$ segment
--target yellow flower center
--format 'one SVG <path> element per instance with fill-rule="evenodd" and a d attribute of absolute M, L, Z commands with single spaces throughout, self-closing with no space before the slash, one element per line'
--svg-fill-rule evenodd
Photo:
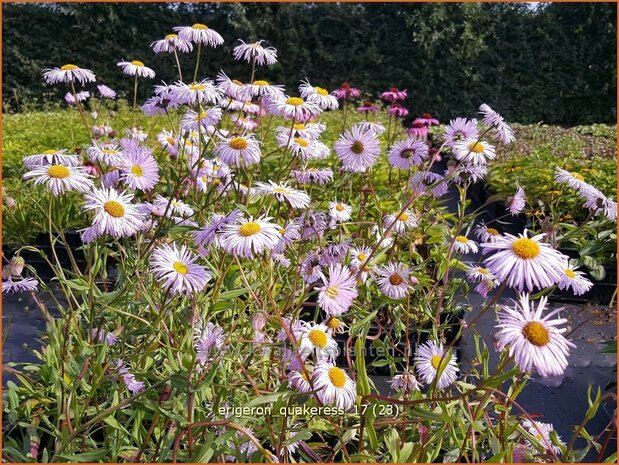
<path fill-rule="evenodd" d="M 208 26 L 205 25 L 200 23 L 196 23 L 192 25 L 192 28 L 195 29 L 204 30 L 208 29 Z"/>
<path fill-rule="evenodd" d="M 497 229 L 493 228 L 487 228 L 486 231 L 489 234 L 493 236 L 495 236 L 499 235 L 499 231 Z"/>
<path fill-rule="evenodd" d="M 339 287 L 336 285 L 330 287 L 326 290 L 326 294 L 329 298 L 333 299 L 338 295 L 339 291 Z"/>
<path fill-rule="evenodd" d="M 351 147 L 351 151 L 356 154 L 360 154 L 363 153 L 364 149 L 363 143 L 359 141 L 355 141 L 352 145 Z"/>
<path fill-rule="evenodd" d="M 169 145 L 175 145 L 176 142 L 175 142 L 174 138 L 170 137 L 166 137 L 168 138 L 166 140 Z"/>
<path fill-rule="evenodd" d="M 72 64 L 65 64 L 67 65 L 63 65 L 60 69 L 63 71 L 68 71 L 78 69 L 80 68 L 76 65 Z"/>
<path fill-rule="evenodd" d="M 125 209 L 123 205 L 116 201 L 111 200 L 104 203 L 103 208 L 110 216 L 117 218 L 123 217 L 125 213 Z"/>
<path fill-rule="evenodd" d="M 333 317 L 329 319 L 327 323 L 327 327 L 333 330 L 339 328 L 340 324 L 340 323 L 339 319 Z"/>
<path fill-rule="evenodd" d="M 258 223 L 254 222 L 249 222 L 242 225 L 239 230 L 240 235 L 244 237 L 248 237 L 258 233 L 261 231 L 261 227 Z"/>
<path fill-rule="evenodd" d="M 337 203 L 336 207 L 334 208 L 338 211 L 341 212 L 345 210 L 344 206 L 340 203 Z"/>
<path fill-rule="evenodd" d="M 328 375 L 331 382 L 334 386 L 338 388 L 342 388 L 346 383 L 346 376 L 345 371 L 337 367 L 333 367 L 329 369 Z"/>
<path fill-rule="evenodd" d="M 288 190 L 282 187 L 275 187 L 274 190 L 275 193 L 284 194 L 288 194 L 289 192 Z"/>
<path fill-rule="evenodd" d="M 401 284 L 403 281 L 402 277 L 399 274 L 395 273 L 396 274 L 392 274 L 389 278 L 389 282 L 393 285 L 396 286 Z"/>
<path fill-rule="evenodd" d="M 322 96 L 326 96 L 328 95 L 328 91 L 325 89 L 321 87 L 315 87 L 315 91 L 320 95 Z"/>
<path fill-rule="evenodd" d="M 569 269 L 565 269 L 565 275 L 570 278 L 575 278 L 576 276 L 576 275 L 573 270 Z"/>
<path fill-rule="evenodd" d="M 136 165 L 133 165 L 133 166 L 131 169 L 132 174 L 135 176 L 139 177 L 143 176 L 143 172 L 140 166 Z"/>
<path fill-rule="evenodd" d="M 309 143 L 307 140 L 308 139 L 299 138 L 295 138 L 294 140 L 299 146 L 304 147 L 308 147 Z"/>
<path fill-rule="evenodd" d="M 140 67 L 144 67 L 145 66 L 144 63 L 138 60 L 135 60 L 131 62 L 132 65 Z"/>
<path fill-rule="evenodd" d="M 538 243 L 531 239 L 527 238 L 519 238 L 514 241 L 512 245 L 512 251 L 519 257 L 527 260 L 532 259 L 536 257 L 540 254 L 540 247 Z"/>
<path fill-rule="evenodd" d="M 296 124 L 292 127 L 296 130 L 302 130 L 306 129 L 306 128 L 305 124 L 299 123 L 300 124 Z"/>
<path fill-rule="evenodd" d="M 187 266 L 181 262 L 177 261 L 172 264 L 175 271 L 181 274 L 186 275 L 188 272 L 189 271 Z"/>
<path fill-rule="evenodd" d="M 576 172 L 571 172 L 573 173 L 570 173 L 573 177 L 580 181 L 584 181 L 584 178 L 580 173 Z"/>
<path fill-rule="evenodd" d="M 534 321 L 529 322 L 523 327 L 522 332 L 523 336 L 532 344 L 536 346 L 541 347 L 545 346 L 550 342 L 550 337 L 548 331 L 541 322 Z"/>
<path fill-rule="evenodd" d="M 398 220 L 402 222 L 406 222 L 409 218 L 408 214 L 404 213 L 402 213 L 397 217 L 397 221 Z"/>
<path fill-rule="evenodd" d="M 361 261 L 365 261 L 367 257 L 366 254 L 362 253 L 360 253 L 359 255 L 358 253 L 357 259 Z"/>
<path fill-rule="evenodd" d="M 291 97 L 286 100 L 287 105 L 288 104 L 296 107 L 301 106 L 305 103 L 302 98 L 296 97 Z"/>
<path fill-rule="evenodd" d="M 479 142 L 477 142 L 469 144 L 469 149 L 471 152 L 478 153 L 483 153 L 484 149 L 483 145 Z"/>
<path fill-rule="evenodd" d="M 478 269 L 477 269 L 480 274 L 487 275 L 489 273 L 488 270 L 488 269 L 482 267 L 478 267 Z"/>
<path fill-rule="evenodd" d="M 70 176 L 70 171 L 68 167 L 61 165 L 53 165 L 48 168 L 48 176 L 52 178 L 61 179 L 66 178 Z"/>
<path fill-rule="evenodd" d="M 170 40 L 178 38 L 178 35 L 176 34 L 169 34 L 165 36 L 166 41 L 167 40 Z"/>
<path fill-rule="evenodd" d="M 112 149 L 101 149 L 101 152 L 105 154 L 116 154 L 117 152 L 116 150 Z"/>
<path fill-rule="evenodd" d="M 58 151 L 54 149 L 49 149 L 42 152 L 43 155 L 49 155 L 54 154 Z"/>
<path fill-rule="evenodd" d="M 197 115 L 194 117 L 194 121 L 198 121 L 204 119 L 208 116 L 208 113 L 206 112 L 201 112 L 201 113 Z M 195 88 L 194 90 L 196 90 Z"/>
<path fill-rule="evenodd" d="M 431 360 L 431 363 L 433 367 L 437 370 L 439 370 L 439 368 L 441 365 L 441 363 L 442 357 L 438 355 L 434 355 Z"/>
<path fill-rule="evenodd" d="M 327 336 L 325 332 L 318 329 L 314 329 L 309 332 L 308 337 L 311 342 L 316 346 L 322 349 L 326 347 L 327 343 Z"/>
<path fill-rule="evenodd" d="M 241 85 L 242 85 L 244 84 L 240 81 L 235 79 L 231 81 L 233 83 L 240 86 Z"/>
<path fill-rule="evenodd" d="M 247 148 L 248 146 L 248 142 L 242 137 L 235 137 L 229 142 L 229 146 L 234 149 L 237 150 L 243 150 Z"/>
<path fill-rule="evenodd" d="M 456 236 L 455 239 L 456 242 L 463 243 L 467 243 L 470 241 L 464 236 Z"/>
<path fill-rule="evenodd" d="M 253 85 L 260 86 L 266 86 L 270 85 L 268 81 L 262 80 L 257 80 L 253 82 Z"/>
<path fill-rule="evenodd" d="M 191 84 L 189 87 L 191 90 L 196 91 L 204 90 L 207 87 L 203 84 L 199 84 L 199 83 L 197 84 Z M 202 114 L 206 114 L 204 113 L 203 112 L 200 116 L 200 118 Z"/>

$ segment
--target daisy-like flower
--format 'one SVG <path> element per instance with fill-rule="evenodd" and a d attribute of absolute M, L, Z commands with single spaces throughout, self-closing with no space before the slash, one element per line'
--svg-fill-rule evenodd
<path fill-rule="evenodd" d="M 252 97 L 266 97 L 266 96 L 277 99 L 284 98 L 284 85 L 271 85 L 268 81 L 264 80 L 256 80 L 249 84 L 244 85 L 245 89 L 248 89 Z"/>
<path fill-rule="evenodd" d="M 489 278 L 487 279 L 482 279 L 476 287 L 475 286 L 475 291 L 481 295 L 482 297 L 486 298 L 490 292 L 494 289 L 499 286 L 500 282 L 495 278 Z"/>
<path fill-rule="evenodd" d="M 158 194 L 154 199 L 152 213 L 158 216 L 163 216 L 165 211 L 167 210 L 167 216 L 171 215 L 190 216 L 194 214 L 194 210 L 191 206 L 180 200 L 175 198 L 169 199 Z"/>
<path fill-rule="evenodd" d="M 195 255 L 184 245 L 179 246 L 174 242 L 173 244 L 165 244 L 155 249 L 152 254 L 150 260 L 150 269 L 158 281 L 162 282 L 163 286 L 173 294 L 190 296 L 203 290 L 208 282 L 211 278 L 211 274 L 202 266 L 196 263 L 199 257 Z"/>
<path fill-rule="evenodd" d="M 390 379 L 390 385 L 392 389 L 396 390 L 400 390 L 407 394 L 416 391 L 420 391 L 420 386 L 418 381 L 415 377 L 413 373 L 406 371 L 401 374 L 395 375 L 391 381 Z"/>
<path fill-rule="evenodd" d="M 375 164 L 378 159 L 380 152 L 380 146 L 375 134 L 368 131 L 364 131 L 358 126 L 354 126 L 351 130 L 343 133 L 335 144 L 335 152 L 342 162 L 344 171 L 357 172 L 364 172 Z"/>
<path fill-rule="evenodd" d="M 303 279 L 306 284 L 311 284 L 319 280 L 321 276 L 322 269 L 320 263 L 320 258 L 318 254 L 314 252 L 309 252 L 301 261 L 299 267 L 299 272 Z"/>
<path fill-rule="evenodd" d="M 159 182 L 159 167 L 155 159 L 149 149 L 141 148 L 137 150 L 132 150 L 125 152 L 125 157 L 121 165 L 122 172 L 120 179 L 131 189 L 137 189 L 145 191 L 150 190 Z"/>
<path fill-rule="evenodd" d="M 338 316 L 348 311 L 358 293 L 355 279 L 348 268 L 341 265 L 337 264 L 329 266 L 328 278 L 321 272 L 321 278 L 323 286 L 318 288 L 318 305 L 325 311 L 328 316 Z"/>
<path fill-rule="evenodd" d="M 213 107 L 201 111 L 198 115 L 197 111 L 189 110 L 184 114 L 180 124 L 181 128 L 186 131 L 197 131 L 199 126 L 202 125 L 203 131 L 210 126 L 214 126 L 221 120 L 223 113 L 222 109 L 218 107 Z"/>
<path fill-rule="evenodd" d="M 337 223 L 344 222 L 350 220 L 352 211 L 352 206 L 336 201 L 333 202 L 329 202 L 329 214 L 333 221 Z"/>
<path fill-rule="evenodd" d="M 476 282 L 481 281 L 487 279 L 495 279 L 494 275 L 486 268 L 479 266 L 475 266 L 469 265 L 466 274 L 467 278 L 471 281 Z"/>
<path fill-rule="evenodd" d="M 422 124 L 426 126 L 438 125 L 440 124 L 439 120 L 435 118 L 429 113 L 423 113 L 421 117 L 416 118 L 413 122 L 413 124 L 418 123 Z"/>
<path fill-rule="evenodd" d="M 92 145 L 87 148 L 86 151 L 87 156 L 93 161 L 97 161 L 103 164 L 114 166 L 119 165 L 123 160 L 123 156 L 121 147 L 114 143 L 100 143 L 94 140 L 93 141 Z"/>
<path fill-rule="evenodd" d="M 333 172 L 331 169 L 327 168 L 320 169 L 316 168 L 307 168 L 303 170 L 292 170 L 291 174 L 299 183 L 304 184 L 314 184 L 323 185 L 332 181 L 333 179 Z"/>
<path fill-rule="evenodd" d="M 82 92 L 78 92 L 74 95 L 70 92 L 67 93 L 64 98 L 68 105 L 75 105 L 78 101 L 80 102 L 84 101 L 90 97 L 90 92 L 86 91 L 80 91 Z"/>
<path fill-rule="evenodd" d="M 580 173 L 574 172 L 569 172 L 560 168 L 555 168 L 555 180 L 560 183 L 565 183 L 570 187 L 579 191 L 585 189 L 589 189 L 590 185 L 584 181 L 584 177 Z"/>
<path fill-rule="evenodd" d="M 213 82 L 208 79 L 205 79 L 201 81 L 188 84 L 179 81 L 171 87 L 173 93 L 177 101 L 182 104 L 191 105 L 195 105 L 198 103 L 205 103 L 218 104 L 222 97 L 221 90 L 215 86 Z"/>
<path fill-rule="evenodd" d="M 324 144 L 319 141 L 313 140 L 309 138 L 297 137 L 291 137 L 281 133 L 276 136 L 276 140 L 279 148 L 287 148 L 293 156 L 299 157 L 303 161 L 324 159 L 329 155 L 330 151 Z"/>
<path fill-rule="evenodd" d="M 499 321 L 497 337 L 498 341 L 497 346 L 499 351 L 509 347 L 509 355 L 514 358 L 516 364 L 521 371 L 530 372 L 535 368 L 541 376 L 551 376 L 563 374 L 568 364 L 569 347 L 576 347 L 562 335 L 567 329 L 558 327 L 568 321 L 564 318 L 552 318 L 563 309 L 557 309 L 543 316 L 547 303 L 547 297 L 541 297 L 536 309 L 528 294 L 520 294 L 518 302 L 514 302 L 514 307 L 503 306 L 498 316 Z"/>
<path fill-rule="evenodd" d="M 238 115 L 233 115 L 231 118 L 234 123 L 236 127 L 240 128 L 246 131 L 252 131 L 256 129 L 259 125 L 258 121 L 254 119 L 248 118 Z"/>
<path fill-rule="evenodd" d="M 397 103 L 392 103 L 387 110 L 389 114 L 397 118 L 404 118 L 409 115 L 409 110 L 402 106 L 401 104 Z"/>
<path fill-rule="evenodd" d="M 95 82 L 96 78 L 94 73 L 91 70 L 83 69 L 76 65 L 72 64 L 66 64 L 59 68 L 47 69 L 43 70 L 43 76 L 47 84 L 52 85 L 60 83 L 69 83 L 77 81 L 83 85 L 89 82 Z"/>
<path fill-rule="evenodd" d="M 495 228 L 489 227 L 482 222 L 474 229 L 474 233 L 481 242 L 494 242 L 498 240 L 501 236 L 500 232 Z"/>
<path fill-rule="evenodd" d="M 400 263 L 389 263 L 388 265 L 380 267 L 376 270 L 378 275 L 377 280 L 378 286 L 382 293 L 393 299 L 403 299 L 409 292 L 409 288 L 411 284 L 410 276 L 411 270 Z"/>
<path fill-rule="evenodd" d="M 215 356 L 225 350 L 225 339 L 226 341 L 225 330 L 219 326 L 211 322 L 204 323 L 203 320 L 199 321 L 194 330 L 194 349 L 196 353 L 196 361 L 203 366 L 210 362 Z"/>
<path fill-rule="evenodd" d="M 38 280 L 31 278 L 17 279 L 17 280 L 11 277 L 6 280 L 2 281 L 2 293 L 6 294 L 26 292 L 32 292 L 38 290 Z"/>
<path fill-rule="evenodd" d="M 397 101 L 404 100 L 407 98 L 407 90 L 401 90 L 396 87 L 392 87 L 387 91 L 380 94 L 380 98 L 389 102 L 393 103 Z"/>
<path fill-rule="evenodd" d="M 316 365 L 312 374 L 312 382 L 319 398 L 323 404 L 330 405 L 334 405 L 345 410 L 349 410 L 354 405 L 356 398 L 356 383 L 350 379 L 345 371 L 326 361 L 319 361 Z"/>
<path fill-rule="evenodd" d="M 23 175 L 24 180 L 33 179 L 35 185 L 43 184 L 51 191 L 54 196 L 58 196 L 63 194 L 67 191 L 74 190 L 80 192 L 89 192 L 93 186 L 92 176 L 86 173 L 84 167 L 56 164 L 39 166 L 28 172 Z"/>
<path fill-rule="evenodd" d="M 254 135 L 249 135 L 245 136 L 237 136 L 217 143 L 214 150 L 215 155 L 219 157 L 227 165 L 239 167 L 246 166 L 259 163 L 261 159 L 261 153 L 259 144 Z"/>
<path fill-rule="evenodd" d="M 399 214 L 390 214 L 383 217 L 383 226 L 386 230 L 391 227 L 391 232 L 397 234 L 404 234 L 407 229 L 417 227 L 417 218 L 410 210 L 406 210 Z"/>
<path fill-rule="evenodd" d="M 400 169 L 409 169 L 422 163 L 427 157 L 429 153 L 429 146 L 424 142 L 413 139 L 408 139 L 403 141 L 399 141 L 395 143 L 390 150 L 388 156 L 388 160 L 391 166 Z"/>
<path fill-rule="evenodd" d="M 354 248 L 350 249 L 351 255 L 351 265 L 357 267 L 365 263 L 368 258 L 372 252 L 372 248 L 365 246 L 366 247 Z"/>
<path fill-rule="evenodd" d="M 358 98 L 361 94 L 360 89 L 351 87 L 349 83 L 345 82 L 340 85 L 340 87 L 332 92 L 332 93 L 336 98 L 346 100 L 354 98 Z"/>
<path fill-rule="evenodd" d="M 240 39 L 241 45 L 236 46 L 233 50 L 235 60 L 240 61 L 245 61 L 248 63 L 254 62 L 260 66 L 269 65 L 277 64 L 277 50 L 273 47 L 264 47 L 261 45 L 264 40 L 253 43 L 246 43 Z"/>
<path fill-rule="evenodd" d="M 434 382 L 438 375 L 436 386 L 441 390 L 446 388 L 456 380 L 458 369 L 454 354 L 450 351 L 446 352 L 442 343 L 437 343 L 434 341 L 430 340 L 418 347 L 415 356 L 415 360 L 417 373 L 424 383 L 430 385 Z"/>
<path fill-rule="evenodd" d="M 428 133 L 428 129 L 426 125 L 420 122 L 414 122 L 411 126 L 407 131 L 408 136 L 414 138 L 418 140 L 426 140 Z"/>
<path fill-rule="evenodd" d="M 487 160 L 495 158 L 495 147 L 483 141 L 479 141 L 475 138 L 469 138 L 461 140 L 454 143 L 453 148 L 455 159 L 475 165 L 483 165 L 487 164 Z"/>
<path fill-rule="evenodd" d="M 115 99 L 117 94 L 114 90 L 109 87 L 105 85 L 102 84 L 97 86 L 97 88 L 101 97 L 111 99 Z"/>
<path fill-rule="evenodd" d="M 218 87 L 225 95 L 233 100 L 227 103 L 228 105 L 232 104 L 234 100 L 243 102 L 252 100 L 252 90 L 246 86 L 240 81 L 235 79 L 231 79 L 221 70 L 216 77 L 216 82 Z M 231 107 L 228 109 L 236 109 Z"/>
<path fill-rule="evenodd" d="M 519 214 L 524 208 L 526 204 L 526 198 L 524 190 L 520 186 L 514 195 L 514 196 L 508 198 L 507 203 L 507 207 L 510 212 L 512 216 Z"/>
<path fill-rule="evenodd" d="M 479 133 L 477 127 L 477 120 L 473 119 L 469 120 L 465 118 L 457 118 L 450 121 L 449 125 L 445 126 L 444 134 L 445 146 L 452 147 L 457 142 L 466 139 L 473 139 L 477 140 L 479 137 Z"/>
<path fill-rule="evenodd" d="M 148 78 L 155 78 L 155 72 L 150 68 L 146 67 L 142 61 L 136 60 L 130 61 L 132 62 L 122 61 L 118 62 L 117 64 L 122 70 L 124 74 L 132 76 L 136 76 Z"/>
<path fill-rule="evenodd" d="M 299 121 L 304 121 L 319 114 L 321 110 L 317 105 L 298 97 L 292 97 L 284 96 L 284 97 L 273 100 L 268 108 L 271 114 L 282 117 L 286 119 L 293 119 Z"/>
<path fill-rule="evenodd" d="M 145 383 L 137 380 L 134 374 L 131 373 L 128 366 L 123 360 L 117 359 L 115 362 L 116 367 L 124 382 L 128 390 L 133 394 L 137 394 L 143 391 L 145 387 Z"/>
<path fill-rule="evenodd" d="M 581 191 L 581 195 L 587 199 L 583 206 L 593 211 L 596 215 L 603 214 L 611 221 L 617 221 L 617 203 L 603 195 L 601 192 L 594 188 Z"/>
<path fill-rule="evenodd" d="M 255 219 L 252 217 L 248 218 L 239 218 L 236 223 L 224 225 L 220 237 L 221 244 L 225 251 L 231 254 L 243 257 L 250 258 L 260 254 L 266 251 L 271 251 L 277 244 L 280 240 L 282 236 L 277 225 L 270 222 L 271 218 L 267 217 L 262 217 Z"/>
<path fill-rule="evenodd" d="M 22 162 L 27 168 L 32 169 L 42 166 L 56 164 L 70 166 L 77 166 L 81 164 L 81 156 L 70 154 L 66 154 L 67 149 L 56 150 L 54 149 L 49 149 L 37 154 L 30 155 L 23 158 Z"/>
<path fill-rule="evenodd" d="M 185 53 L 189 53 L 193 50 L 193 46 L 191 42 L 182 39 L 176 34 L 168 34 L 163 39 L 156 41 L 151 44 L 151 47 L 155 53 L 173 53 L 177 51 Z"/>
<path fill-rule="evenodd" d="M 302 98 L 309 102 L 316 104 L 321 110 L 325 110 L 329 109 L 333 110 L 338 108 L 339 106 L 337 99 L 334 95 L 330 95 L 326 89 L 317 86 L 313 87 L 307 79 L 301 83 L 299 87 L 299 91 Z"/>
<path fill-rule="evenodd" d="M 223 227 L 236 221 L 241 216 L 241 210 L 236 209 L 224 216 L 217 214 L 213 214 L 209 222 L 202 228 L 194 233 L 194 239 L 197 245 L 203 247 L 208 247 L 213 243 L 217 243 L 217 234 L 222 231 Z"/>
<path fill-rule="evenodd" d="M 256 182 L 255 192 L 258 194 L 265 194 L 272 195 L 280 202 L 285 201 L 289 203 L 292 208 L 306 208 L 311 202 L 309 195 L 304 192 L 293 188 L 284 183 L 278 184 L 269 180 L 268 184 L 261 182 Z"/>
<path fill-rule="evenodd" d="M 431 186 L 430 192 L 434 198 L 439 198 L 447 193 L 448 189 L 448 183 L 445 179 L 445 177 L 433 172 L 420 172 L 415 173 L 409 180 L 409 185 L 413 191 L 420 193 L 424 193 L 428 192 L 428 188 Z"/>
<path fill-rule="evenodd" d="M 576 270 L 573 266 L 568 266 L 564 269 L 557 287 L 561 290 L 566 290 L 571 288 L 575 295 L 582 295 L 588 292 L 594 284 L 591 281 L 584 277 L 586 275 L 582 272 Z"/>
<path fill-rule="evenodd" d="M 321 324 L 317 324 L 312 322 L 306 326 L 301 334 L 299 345 L 299 353 L 304 359 L 315 352 L 318 360 L 322 360 L 335 361 L 339 352 L 338 343 L 330 336 L 327 325 Z"/>
<path fill-rule="evenodd" d="M 297 391 L 301 393 L 308 393 L 312 391 L 312 388 L 310 382 L 310 378 L 306 375 L 304 371 L 291 371 L 288 375 L 288 382 L 291 387 Z"/>
<path fill-rule="evenodd" d="M 325 324 L 327 328 L 327 332 L 332 335 L 335 334 L 340 334 L 345 333 L 347 325 L 341 320 L 335 317 L 331 317 L 326 320 L 324 324 Z"/>
<path fill-rule="evenodd" d="M 281 239 L 273 250 L 273 254 L 282 254 L 288 246 L 290 246 L 292 243 L 300 238 L 300 225 L 296 221 L 292 220 L 287 223 L 284 227 L 280 229 Z"/>
<path fill-rule="evenodd" d="M 125 192 L 119 193 L 111 188 L 96 188 L 91 192 L 85 194 L 84 198 L 87 202 L 82 208 L 87 211 L 94 211 L 93 227 L 99 235 L 108 234 L 116 238 L 130 236 L 137 232 L 142 227 L 142 216 L 139 211 L 137 205 L 130 203 L 134 196 Z"/>
<path fill-rule="evenodd" d="M 513 129 L 506 123 L 501 115 L 493 110 L 486 104 L 482 104 L 479 109 L 483 116 L 483 121 L 487 126 L 496 128 L 495 129 L 497 137 L 503 144 L 509 144 L 515 140 Z"/>
<path fill-rule="evenodd" d="M 216 47 L 223 44 L 224 40 L 221 35 L 204 24 L 197 23 L 190 26 L 175 27 L 172 29 L 177 32 L 180 39 L 194 43 L 204 44 Z"/>
<path fill-rule="evenodd" d="M 92 332 L 92 339 L 98 343 L 104 343 L 109 346 L 115 345 L 118 339 L 114 333 L 106 331 L 105 329 L 94 328 Z"/>
<path fill-rule="evenodd" d="M 485 259 L 485 264 L 501 283 L 521 291 L 525 288 L 530 291 L 547 288 L 559 282 L 567 263 L 567 257 L 551 247 L 551 245 L 540 241 L 546 234 L 540 234 L 529 238 L 527 229 L 517 237 L 507 233 L 499 238 L 494 242 L 480 244 L 484 252 L 497 251 Z"/>
<path fill-rule="evenodd" d="M 540 422 L 536 421 L 524 420 L 522 426 L 526 429 L 528 433 L 535 437 L 547 451 L 550 447 L 556 455 L 561 453 L 561 446 L 565 446 L 565 444 L 557 434 L 557 440 L 558 444 L 553 444 L 551 434 L 554 430 L 553 424 Z M 525 442 L 527 446 L 533 449 L 536 447 L 527 439 Z"/>
<path fill-rule="evenodd" d="M 455 251 L 461 254 L 478 253 L 478 246 L 476 242 L 469 239 L 465 236 L 459 235 L 452 238 L 452 246 Z"/>
<path fill-rule="evenodd" d="M 363 104 L 356 108 L 357 113 L 358 112 L 365 113 L 373 113 L 377 112 L 381 109 L 380 108 L 369 101 L 364 101 Z"/>

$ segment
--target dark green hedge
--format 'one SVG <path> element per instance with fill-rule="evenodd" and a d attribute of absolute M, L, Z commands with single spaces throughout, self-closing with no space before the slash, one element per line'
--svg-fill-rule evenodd
<path fill-rule="evenodd" d="M 94 70 L 101 81 L 120 91 L 130 91 L 132 82 L 121 75 L 115 63 L 121 59 L 141 59 L 157 71 L 159 80 L 174 81 L 171 57 L 154 55 L 149 48 L 150 43 L 170 32 L 173 26 L 203 22 L 221 33 L 227 44 L 216 50 L 210 49 L 203 69 L 212 78 L 221 67 L 231 76 L 248 79 L 248 67 L 233 61 L 230 53 L 237 38 L 252 40 L 264 39 L 277 48 L 282 62 L 264 72 L 265 78 L 286 84 L 291 93 L 303 76 L 320 85 L 334 87 L 347 80 L 372 95 L 393 85 L 409 89 L 410 97 L 407 104 L 416 114 L 428 110 L 443 119 L 475 112 L 481 101 L 494 105 L 512 121 L 572 124 L 616 121 L 616 3 L 550 3 L 535 8 L 523 3 L 353 3 L 341 4 L 283 3 L 67 3 L 61 4 L 3 3 L 3 99 L 5 110 L 13 111 L 57 101 L 62 92 L 45 86 L 41 78 L 41 69 L 73 62 Z"/>

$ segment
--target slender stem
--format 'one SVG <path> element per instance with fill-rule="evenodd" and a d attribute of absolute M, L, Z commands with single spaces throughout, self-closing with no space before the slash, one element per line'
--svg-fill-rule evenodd
<path fill-rule="evenodd" d="M 198 43 L 197 56 L 195 69 L 194 71 L 193 82 L 196 82 L 197 80 L 198 72 L 200 63 L 201 47 L 201 42 Z"/>
<path fill-rule="evenodd" d="M 176 49 L 173 51 L 175 58 L 179 75 L 179 79 L 182 83 L 183 80 L 181 67 L 178 55 Z"/>
<path fill-rule="evenodd" d="M 133 104 L 132 123 L 132 127 L 135 127 L 135 118 L 137 106 L 137 100 L 138 80 L 138 76 L 136 72 L 134 83 L 134 93 Z"/>

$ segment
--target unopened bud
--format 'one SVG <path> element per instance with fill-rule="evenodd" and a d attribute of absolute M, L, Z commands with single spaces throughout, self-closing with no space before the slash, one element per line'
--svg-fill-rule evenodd
<path fill-rule="evenodd" d="M 266 325 L 267 317 L 265 313 L 263 312 L 258 312 L 252 316 L 251 323 L 252 323 L 252 327 L 254 331 L 261 331 Z"/>
<path fill-rule="evenodd" d="M 25 261 L 22 257 L 18 256 L 16 256 L 11 259 L 10 264 L 11 272 L 13 276 L 21 276 L 22 273 L 25 266 Z"/>

